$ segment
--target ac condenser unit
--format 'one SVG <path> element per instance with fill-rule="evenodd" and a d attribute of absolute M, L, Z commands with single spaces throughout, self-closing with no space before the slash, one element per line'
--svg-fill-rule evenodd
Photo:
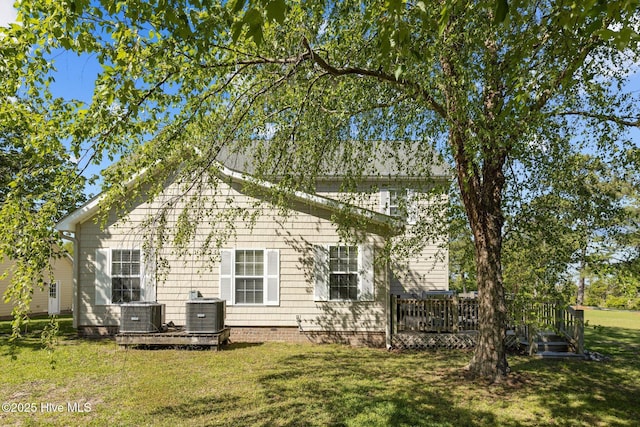
<path fill-rule="evenodd" d="M 120 333 L 148 333 L 161 331 L 164 305 L 154 302 L 133 302 L 121 304 L 121 318 Z"/>
<path fill-rule="evenodd" d="M 197 299 L 186 301 L 186 333 L 216 333 L 224 329 L 226 306 L 226 301 L 218 298 L 201 298 Z"/>

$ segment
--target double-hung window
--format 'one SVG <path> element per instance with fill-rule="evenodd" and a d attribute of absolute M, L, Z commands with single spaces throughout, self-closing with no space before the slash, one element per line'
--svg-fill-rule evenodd
<path fill-rule="evenodd" d="M 407 189 L 401 189 L 387 188 L 380 191 L 380 201 L 381 211 L 387 215 L 405 219 L 408 224 L 415 224 L 417 220 L 417 209 L 415 197 L 413 190 Z"/>
<path fill-rule="evenodd" d="M 315 301 L 371 301 L 374 297 L 374 279 L 373 246 L 369 244 L 351 245 L 328 244 L 315 246 L 314 263 L 314 278 L 315 282 L 314 297 Z"/>
<path fill-rule="evenodd" d="M 329 246 L 329 300 L 358 300 L 358 250 L 357 246 Z"/>
<path fill-rule="evenodd" d="M 101 248 L 96 250 L 95 267 L 95 305 L 118 304 L 146 300 L 152 300 L 156 297 L 152 271 L 145 271 L 141 249 L 117 248 L 119 249 Z"/>
<path fill-rule="evenodd" d="M 388 211 L 388 215 L 398 217 L 402 216 L 402 206 L 404 202 L 406 205 L 406 191 L 399 190 L 395 189 L 389 189 Z"/>
<path fill-rule="evenodd" d="M 279 305 L 279 251 L 274 249 L 222 249 L 221 253 L 220 272 L 220 298 L 226 300 L 228 305 Z"/>
<path fill-rule="evenodd" d="M 264 300 L 264 252 L 261 250 L 237 250 L 235 253 L 235 302 L 239 304 L 262 304 Z"/>
<path fill-rule="evenodd" d="M 140 250 L 123 249 L 112 250 L 111 259 L 111 271 L 112 293 L 111 299 L 112 303 L 122 303 L 141 300 L 141 285 L 140 274 L 141 270 L 140 255 Z"/>

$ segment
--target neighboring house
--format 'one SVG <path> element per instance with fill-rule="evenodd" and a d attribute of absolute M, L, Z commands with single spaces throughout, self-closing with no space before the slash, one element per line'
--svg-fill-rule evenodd
<path fill-rule="evenodd" d="M 184 188 L 175 182 L 167 185 L 163 193 L 153 201 L 134 203 L 123 219 L 112 212 L 105 224 L 98 224 L 97 218 L 101 197 L 95 198 L 60 222 L 56 228 L 74 241 L 77 266 L 74 295 L 74 324 L 81 334 L 112 334 L 117 332 L 120 321 L 120 303 L 130 301 L 155 301 L 165 304 L 164 320 L 179 325 L 185 325 L 185 306 L 191 292 L 196 290 L 204 297 L 218 297 L 227 300 L 226 324 L 231 327 L 231 340 L 299 340 L 357 342 L 383 346 L 388 337 L 390 293 L 405 294 L 448 289 L 448 258 L 446 249 L 431 245 L 409 262 L 401 274 L 392 275 L 388 264 L 379 255 L 386 240 L 405 231 L 397 225 L 404 222 L 396 217 L 399 194 L 379 180 L 371 183 L 382 189 L 349 212 L 359 225 L 357 243 L 341 244 L 336 227 L 331 220 L 345 205 L 337 200 L 339 184 L 337 177 L 329 177 L 318 183 L 316 194 L 296 193 L 290 200 L 290 212 L 284 216 L 277 208 L 265 207 L 261 209 L 252 227 L 239 219 L 234 223 L 235 233 L 222 247 L 212 265 L 192 254 L 180 256 L 167 251 L 150 250 L 144 243 L 142 225 L 146 218 L 175 197 Z M 271 183 L 257 181 L 250 176 L 221 164 L 217 192 L 208 194 L 225 207 L 231 203 L 254 213 L 257 193 L 245 191 L 249 181 L 259 187 L 271 187 Z M 198 228 L 196 250 L 211 229 Z M 182 210 L 176 201 L 173 217 L 167 218 L 168 230 Z M 170 266 L 169 273 L 159 272 L 160 258 Z M 436 179 L 447 179 L 442 172 Z"/>
<path fill-rule="evenodd" d="M 47 284 L 44 288 L 34 288 L 30 307 L 32 315 L 43 314 L 49 314 L 49 315 L 72 312 L 73 261 L 67 254 L 60 258 L 52 259 L 51 263 L 53 278 L 49 277 L 49 272 L 45 273 L 45 280 Z M 0 263 L 0 276 L 3 277 L 0 281 L 0 318 L 8 318 L 12 316 L 13 304 L 9 303 L 4 303 L 4 295 L 10 283 L 14 262 L 10 260 L 6 260 Z"/>

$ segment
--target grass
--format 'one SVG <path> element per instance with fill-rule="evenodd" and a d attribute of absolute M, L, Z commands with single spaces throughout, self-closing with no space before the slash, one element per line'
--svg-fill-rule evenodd
<path fill-rule="evenodd" d="M 54 353 L 52 366 L 47 352 L 40 350 L 39 331 L 46 321 L 35 321 L 31 326 L 32 332 L 15 349 L 13 359 L 7 337 L 8 325 L 0 322 L 0 402 L 36 404 L 34 413 L 0 413 L 0 425 L 105 425 L 204 426 L 208 425 L 275 426 L 485 426 L 490 425 L 513 426 L 634 426 L 640 418 L 640 326 L 635 323 L 619 325 L 607 316 L 597 319 L 589 313 L 585 339 L 588 349 L 611 355 L 610 362 L 574 362 L 539 360 L 523 356 L 509 356 L 512 371 L 508 381 L 495 385 L 464 380 L 462 373 L 471 353 L 459 351 L 403 352 L 329 345 L 300 345 L 273 343 L 257 345 L 236 343 L 219 352 L 189 350 L 123 350 L 110 340 L 95 341 L 76 339 L 68 318 L 61 321 L 61 340 Z M 45 411 L 47 402 L 63 406 L 63 411 L 54 413 Z M 90 412 L 68 412 L 67 403 L 74 403 Z"/>

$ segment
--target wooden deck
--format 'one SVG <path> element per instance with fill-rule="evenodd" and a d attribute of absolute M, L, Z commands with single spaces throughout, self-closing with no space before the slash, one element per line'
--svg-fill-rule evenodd
<path fill-rule="evenodd" d="M 390 319 L 391 345 L 398 348 L 418 349 L 423 348 L 473 348 L 476 344 L 479 327 L 479 307 L 477 298 L 460 298 L 455 295 L 443 295 L 421 298 L 402 298 L 391 294 Z M 582 357 L 584 353 L 584 312 L 559 301 L 529 300 L 516 302 L 512 299 L 507 301 L 508 309 L 506 347 L 512 349 L 519 349 L 524 345 L 529 346 L 530 355 L 538 352 L 542 354 L 546 351 L 561 351 L 572 357 Z M 552 332 L 557 336 L 556 343 L 545 342 L 540 336 Z M 563 350 L 550 349 L 551 343 Z"/>
<path fill-rule="evenodd" d="M 218 351 L 222 345 L 228 342 L 230 335 L 230 328 L 225 328 L 217 333 L 187 333 L 184 329 L 176 328 L 165 332 L 149 333 L 121 333 L 116 335 L 116 343 L 122 347 L 136 346 L 151 347 L 159 346 L 182 347 L 211 347 L 212 350 Z"/>

